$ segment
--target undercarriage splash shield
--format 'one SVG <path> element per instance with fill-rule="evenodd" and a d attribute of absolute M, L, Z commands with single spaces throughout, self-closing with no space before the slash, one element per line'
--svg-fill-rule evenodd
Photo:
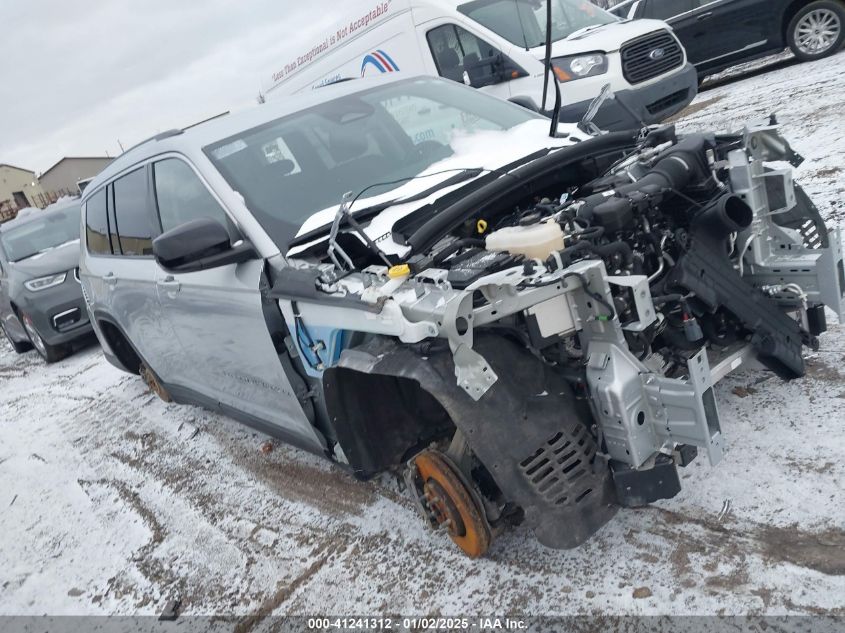
<path fill-rule="evenodd" d="M 442 405 L 458 428 L 463 432 L 472 450 L 485 466 L 507 499 L 519 505 L 524 510 L 527 524 L 533 528 L 539 541 L 549 547 L 563 549 L 574 548 L 584 542 L 612 518 L 617 509 L 614 488 L 609 469 L 603 459 L 596 460 L 596 445 L 583 420 L 589 420 L 589 412 L 580 410 L 566 381 L 546 367 L 527 351 L 501 337 L 478 337 L 473 348 L 484 357 L 500 378 L 479 401 L 475 402 L 455 382 L 454 360 L 448 350 L 428 354 L 425 358 L 415 351 L 390 339 L 375 339 L 363 347 L 344 351 L 338 367 L 361 372 L 414 379 Z"/>

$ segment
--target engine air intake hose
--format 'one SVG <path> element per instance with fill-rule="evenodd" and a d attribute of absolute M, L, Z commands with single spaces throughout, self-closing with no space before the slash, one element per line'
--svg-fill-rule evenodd
<path fill-rule="evenodd" d="M 726 239 L 731 233 L 740 232 L 750 227 L 753 220 L 753 211 L 745 201 L 735 194 L 726 194 L 704 209 L 697 215 L 693 221 L 694 230 L 708 233 L 715 239 Z"/>
<path fill-rule="evenodd" d="M 702 163 L 706 138 L 700 135 L 695 135 L 685 139 L 665 152 L 652 169 L 636 182 L 618 186 L 611 192 L 605 192 L 591 195 L 583 199 L 584 203 L 578 211 L 578 216 L 592 223 L 594 217 L 593 209 L 607 201 L 610 193 L 621 199 L 636 192 L 650 194 L 665 190 L 682 191 L 694 181 L 706 179 L 705 169 Z"/>

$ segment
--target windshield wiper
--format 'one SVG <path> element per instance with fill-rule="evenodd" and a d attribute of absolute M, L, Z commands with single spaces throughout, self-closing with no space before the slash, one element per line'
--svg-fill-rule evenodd
<path fill-rule="evenodd" d="M 356 212 L 349 211 L 341 218 L 338 228 L 342 228 L 350 224 L 350 219 L 365 221 L 377 215 L 392 206 L 414 202 L 425 199 L 443 189 L 475 178 L 486 170 L 480 168 L 465 169 L 441 182 L 419 193 L 403 198 L 397 198 L 364 208 Z M 335 222 L 330 222 L 293 239 L 289 244 L 288 248 L 302 245 L 327 235 Z M 408 181 L 429 175 L 410 177 Z M 366 186 L 362 191 L 379 185 Z"/>
<path fill-rule="evenodd" d="M 337 238 L 340 226 L 342 222 L 350 224 L 354 230 L 366 244 L 368 248 L 390 268 L 392 263 L 370 237 L 356 219 L 350 214 L 349 209 L 354 201 L 353 194 L 350 192 L 344 195 L 331 227 L 329 238 L 329 245 L 327 253 L 337 269 L 341 271 L 345 269 L 336 255 L 339 254 L 348 266 L 349 271 L 355 270 L 353 260 L 337 242 Z"/>

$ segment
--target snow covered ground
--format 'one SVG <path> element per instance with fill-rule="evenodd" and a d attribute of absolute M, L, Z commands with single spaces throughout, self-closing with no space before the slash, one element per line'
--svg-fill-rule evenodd
<path fill-rule="evenodd" d="M 585 546 L 571 552 L 543 549 L 524 528 L 502 536 L 484 561 L 468 561 L 443 537 L 426 530 L 389 476 L 363 485 L 311 455 L 277 444 L 269 454 L 259 450 L 266 438 L 228 419 L 196 408 L 164 404 L 148 393 L 139 379 L 113 370 L 94 345 L 56 365 L 45 367 L 33 352 L 19 357 L 0 342 L 0 614 L 157 614 L 171 598 L 181 599 L 183 614 L 231 614 L 242 618 L 240 630 L 249 630 L 259 621 L 248 614 L 710 614 L 845 614 L 845 328 L 836 326 L 822 338 L 822 352 L 808 355 L 808 376 L 788 384 L 764 372 L 737 373 L 718 386 L 718 397 L 728 449 L 724 462 L 712 469 L 703 457 L 681 472 L 684 489 L 677 498 L 638 511 L 624 510 Z M 681 128 L 726 128 L 776 112 L 795 148 L 808 159 L 797 175 L 830 221 L 844 225 L 845 79 L 842 55 L 815 64 L 779 66 L 776 71 L 719 85 L 703 93 L 682 119 Z"/>

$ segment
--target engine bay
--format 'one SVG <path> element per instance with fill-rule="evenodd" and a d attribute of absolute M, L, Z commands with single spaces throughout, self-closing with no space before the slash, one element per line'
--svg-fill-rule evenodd
<path fill-rule="evenodd" d="M 565 506 L 580 517 L 591 512 L 575 505 L 566 465 L 547 458 L 532 472 L 533 465 L 565 436 L 580 448 L 580 463 L 591 463 L 590 488 L 597 508 L 612 496 L 621 505 L 635 506 L 675 495 L 680 488 L 676 470 L 702 450 L 714 466 L 722 459 L 724 442 L 713 385 L 743 365 L 759 365 L 788 380 L 804 375 L 803 347 L 817 349 L 826 325 L 825 309 L 845 315 L 845 278 L 840 231 L 828 229 L 809 197 L 793 182 L 792 168 L 802 161 L 771 123 L 728 134 L 677 135 L 673 127 L 656 128 L 634 141 L 611 134 L 577 142 L 501 173 L 487 175 L 484 183 L 445 194 L 443 203 L 426 205 L 395 223 L 390 238 L 407 248 L 405 256 L 386 256 L 342 204 L 328 240 L 295 256 L 276 275 L 272 288 L 288 323 L 296 323 L 295 343 L 308 376 L 319 380 L 336 368 L 411 377 L 444 406 L 464 441 L 455 462 L 470 452 L 481 461 L 503 498 L 519 503 L 543 542 L 554 547 L 574 547 L 608 518 L 585 519 L 583 537 L 557 537 L 542 523 L 553 509 Z M 507 462 L 493 468 L 507 444 L 495 446 L 493 424 L 488 432 L 474 419 L 518 373 L 517 363 L 534 364 L 558 386 L 510 399 L 568 395 L 589 410 L 572 426 L 555 432 L 554 422 L 537 437 L 514 420 L 501 420 L 513 443 L 526 445 Z M 371 337 L 389 338 L 402 363 L 386 369 L 384 347 L 364 360 L 353 352 Z M 431 362 L 440 353 L 455 375 L 449 388 L 408 365 Z M 491 362 L 490 341 L 506 341 L 518 356 Z M 355 462 L 355 455 L 340 443 L 339 461 Z M 458 388 L 469 408 L 448 390 Z M 463 474 L 478 485 L 471 467 Z M 589 442 L 578 439 L 585 428 Z M 527 413 L 520 424 L 531 426 Z"/>

